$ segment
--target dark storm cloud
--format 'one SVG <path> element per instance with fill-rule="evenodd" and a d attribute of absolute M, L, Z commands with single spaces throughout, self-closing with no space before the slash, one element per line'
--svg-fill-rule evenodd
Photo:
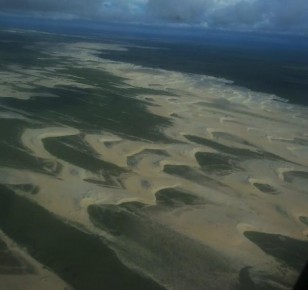
<path fill-rule="evenodd" d="M 178 22 L 202 24 L 205 26 L 213 28 L 238 29 L 266 29 L 286 31 L 287 30 L 298 30 L 302 29 L 308 31 L 308 0 L 189 0 L 149 0 L 148 3 L 149 12 L 156 17 L 166 20 Z"/>
<path fill-rule="evenodd" d="M 0 11 L 10 12 L 14 11 L 20 13 L 32 13 L 43 16 L 62 17 L 70 17 L 72 16 L 84 18 L 84 17 L 97 19 L 98 18 L 109 20 L 125 21 L 126 20 L 133 20 L 135 15 L 137 21 L 141 19 L 141 15 L 136 16 L 136 12 L 140 7 L 138 1 L 110 0 L 111 1 L 95 0 L 88 0 L 86 1 L 78 0 L 9 0 L 0 0 Z"/>
<path fill-rule="evenodd" d="M 77 9 L 82 7 L 83 6 L 81 1 L 67 0 L 60 1 L 38 0 L 0 0 L 1 9 L 27 10 L 34 11 L 48 12 L 68 10 L 77 10 Z"/>
<path fill-rule="evenodd" d="M 232 29 L 243 29 L 308 32 L 308 0 L 89 0 L 85 1 L 77 0 L 0 0 L 0 7 L 1 11 L 14 11 L 40 14 L 44 16 L 62 17 L 67 16 L 83 17 L 95 19 L 100 19 L 118 21 L 126 21 L 156 23 L 174 23 L 192 25 L 200 25 L 211 28 Z"/>

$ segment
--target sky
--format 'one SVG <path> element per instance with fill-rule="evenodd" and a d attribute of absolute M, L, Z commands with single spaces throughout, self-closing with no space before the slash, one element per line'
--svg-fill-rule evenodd
<path fill-rule="evenodd" d="M 169 24 L 183 26 L 195 26 L 213 29 L 244 30 L 282 32 L 308 33 L 308 0 L 0 0 L 0 11 L 6 13 L 16 13 L 24 15 L 35 15 L 41 17 L 62 18 L 67 19 L 77 18 L 118 22 L 126 22 L 152 24 Z"/>

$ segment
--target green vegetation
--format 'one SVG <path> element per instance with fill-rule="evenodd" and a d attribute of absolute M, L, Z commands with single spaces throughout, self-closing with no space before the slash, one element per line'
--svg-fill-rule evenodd
<path fill-rule="evenodd" d="M 99 290 L 106 289 L 110 290 L 129 289 L 134 290 L 139 289 L 156 290 L 163 289 L 154 282 L 142 276 L 127 268 L 120 262 L 116 256 L 103 242 L 100 238 L 86 233 L 62 221 L 46 210 L 32 202 L 24 198 L 17 195 L 5 186 L 0 184 L 0 228 L 20 245 L 26 248 L 29 254 L 52 270 L 77 290 Z"/>

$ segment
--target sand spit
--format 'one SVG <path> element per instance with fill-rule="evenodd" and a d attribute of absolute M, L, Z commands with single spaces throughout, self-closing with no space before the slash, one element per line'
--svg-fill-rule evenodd
<path fill-rule="evenodd" d="M 90 69 L 111 74 L 120 78 L 125 86 L 138 90 L 136 97 L 151 114 L 170 120 L 170 125 L 158 130 L 171 141 L 163 143 L 131 138 L 122 133 L 103 129 L 89 132 L 67 127 L 48 127 L 37 129 L 26 129 L 21 136 L 21 142 L 31 156 L 55 163 L 58 170 L 49 175 L 20 169 L 4 167 L 0 168 L 0 182 L 11 186 L 23 184 L 31 184 L 40 190 L 35 194 L 30 194 L 17 187 L 15 192 L 32 200 L 64 220 L 84 227 L 88 231 L 101 235 L 124 263 L 172 289 L 235 289 L 240 275 L 249 274 L 256 285 L 264 278 L 268 283 L 281 282 L 275 289 L 289 289 L 296 277 L 296 271 L 291 267 L 284 266 L 269 250 L 265 251 L 255 232 L 259 232 L 272 241 L 280 235 L 303 243 L 307 242 L 307 228 L 300 217 L 308 217 L 307 205 L 308 201 L 307 189 L 308 155 L 307 145 L 308 111 L 304 108 L 277 101 L 277 97 L 251 91 L 233 86 L 231 82 L 215 78 L 147 68 L 101 59 L 94 54 L 101 50 L 122 48 L 115 46 L 80 42 L 71 44 L 61 44 L 49 49 L 53 57 L 66 58 L 73 67 Z M 89 170 L 57 157 L 46 149 L 43 139 L 79 135 L 83 142 L 82 147 L 87 153 L 111 166 L 122 169 L 123 173 L 106 175 L 104 170 Z M 49 69 L 48 84 L 56 86 L 58 82 Z M 113 186 L 105 184 L 108 178 L 114 180 Z M 217 284 L 213 283 L 217 276 L 224 278 Z M 154 87 L 158 94 L 146 92 Z M 160 250 L 167 245 L 171 246 L 163 250 L 163 255 Z M 282 243 L 282 251 L 288 248 Z M 155 247 L 154 240 L 160 245 Z M 74 87 L 74 83 L 65 83 Z M 214 267 L 210 266 L 218 260 Z"/>

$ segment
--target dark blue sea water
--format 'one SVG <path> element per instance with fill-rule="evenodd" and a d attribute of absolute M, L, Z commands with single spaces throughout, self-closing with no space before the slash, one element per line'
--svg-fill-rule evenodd
<path fill-rule="evenodd" d="M 83 21 L 54 21 L 38 19 L 5 17 L 1 16 L 0 27 L 13 27 L 33 29 L 56 33 L 83 35 L 98 40 L 117 42 L 129 46 L 133 44 L 155 48 L 156 49 L 145 49 L 141 47 L 130 47 L 128 52 L 121 51 L 104 54 L 104 58 L 132 63 L 145 66 L 177 71 L 221 77 L 233 81 L 237 85 L 256 91 L 274 94 L 296 104 L 308 106 L 308 37 L 297 35 L 282 35 L 236 32 L 209 31 L 204 29 L 194 28 L 159 27 L 113 24 Z"/>

